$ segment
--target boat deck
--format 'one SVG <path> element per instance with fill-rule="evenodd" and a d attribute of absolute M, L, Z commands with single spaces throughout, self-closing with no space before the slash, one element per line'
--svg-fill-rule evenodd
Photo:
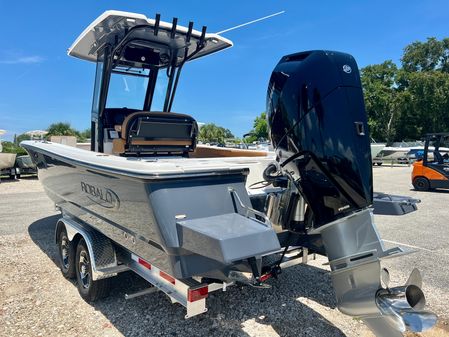
<path fill-rule="evenodd" d="M 275 160 L 274 153 L 268 153 L 268 155 L 261 157 L 230 157 L 208 158 L 186 158 L 179 156 L 165 157 L 122 157 L 110 154 L 99 153 L 55 143 L 38 141 L 26 141 L 22 144 L 38 149 L 51 157 L 60 158 L 65 158 L 76 163 L 77 165 L 101 168 L 107 170 L 112 170 L 123 173 L 153 176 L 167 176 L 202 173 L 222 173 L 249 169 L 254 177 L 247 183 L 251 183 L 262 180 L 262 170 L 269 163 Z"/>

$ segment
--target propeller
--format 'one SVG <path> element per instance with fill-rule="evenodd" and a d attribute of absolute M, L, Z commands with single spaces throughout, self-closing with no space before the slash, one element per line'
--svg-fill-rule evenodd
<path fill-rule="evenodd" d="M 388 324 L 394 329 L 402 333 L 408 330 L 415 332 L 421 332 L 432 328 L 436 323 L 437 319 L 437 315 L 429 311 L 423 310 L 425 306 L 426 302 L 424 294 L 421 289 L 422 283 L 422 277 L 417 268 L 413 270 L 404 286 L 389 288 L 390 276 L 388 270 L 384 268 L 381 272 L 381 283 L 384 289 L 379 290 L 376 296 L 376 303 L 383 315 L 375 320 L 368 320 L 367 324 L 374 327 L 374 331 L 378 325 L 381 331 Z M 380 332 L 378 336 L 384 336 Z"/>

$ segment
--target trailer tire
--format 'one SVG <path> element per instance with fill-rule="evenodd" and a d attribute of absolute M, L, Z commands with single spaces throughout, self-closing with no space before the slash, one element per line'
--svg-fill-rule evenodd
<path fill-rule="evenodd" d="M 69 240 L 66 229 L 63 227 L 58 234 L 58 243 L 57 241 L 58 249 L 58 255 L 60 267 L 62 273 L 65 278 L 69 279 L 73 279 L 75 276 L 75 251 L 73 243 Z"/>
<path fill-rule="evenodd" d="M 423 177 L 416 177 L 413 181 L 413 185 L 415 189 L 415 190 L 422 191 L 428 191 L 430 188 L 430 184 L 427 178 Z"/>
<path fill-rule="evenodd" d="M 78 290 L 82 298 L 88 302 L 93 302 L 101 298 L 105 297 L 109 293 L 110 283 L 110 279 L 108 278 L 94 281 L 92 278 L 92 271 L 91 258 L 86 244 L 84 239 L 81 239 L 77 245 L 76 254 L 76 264 L 75 262 L 77 283 Z"/>

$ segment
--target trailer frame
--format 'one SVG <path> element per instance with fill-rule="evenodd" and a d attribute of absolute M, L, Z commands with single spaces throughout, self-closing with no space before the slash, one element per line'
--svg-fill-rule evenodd
<path fill-rule="evenodd" d="M 148 288 L 140 290 L 133 294 L 125 294 L 125 299 L 130 300 L 137 297 L 161 291 L 167 295 L 172 303 L 179 303 L 186 308 L 185 319 L 207 312 L 206 300 L 209 293 L 220 290 L 226 291 L 228 287 L 240 283 L 252 285 L 255 276 L 250 273 L 232 272 L 236 281 L 226 282 L 216 282 L 195 277 L 184 279 L 177 279 L 165 271 L 125 248 L 115 243 L 95 229 L 79 220 L 62 209 L 58 207 L 56 208 L 62 212 L 62 216 L 57 222 L 55 230 L 55 242 L 58 243 L 60 230 L 65 229 L 69 240 L 72 244 L 77 244 L 81 238 L 85 241 L 90 256 L 93 282 L 108 278 L 112 278 L 125 271 L 132 271 L 141 277 L 152 286 Z M 308 249 L 304 247 L 292 247 L 283 258 L 283 262 L 279 264 L 279 268 L 287 268 L 299 264 L 308 262 Z M 269 273 L 260 276 L 260 280 L 263 282 L 276 275 Z M 271 253 L 278 254 L 284 250 Z"/>

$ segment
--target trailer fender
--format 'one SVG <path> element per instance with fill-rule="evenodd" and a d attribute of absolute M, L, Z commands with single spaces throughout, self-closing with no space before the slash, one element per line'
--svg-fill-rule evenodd
<path fill-rule="evenodd" d="M 86 243 L 91 258 L 92 272 L 92 279 L 95 281 L 101 279 L 115 276 L 120 272 L 128 270 L 126 266 L 118 264 L 115 249 L 110 239 L 99 232 L 79 223 L 76 221 L 67 217 L 63 217 L 58 220 L 55 232 L 55 240 L 57 240 L 58 235 L 63 228 L 65 228 L 69 239 L 75 246 L 81 237 Z"/>

